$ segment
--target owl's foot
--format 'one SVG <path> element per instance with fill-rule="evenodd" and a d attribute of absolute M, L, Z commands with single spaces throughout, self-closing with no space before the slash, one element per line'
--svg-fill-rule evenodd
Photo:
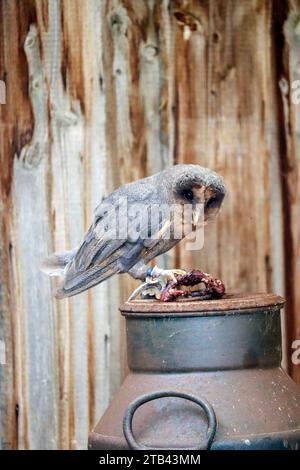
<path fill-rule="evenodd" d="M 185 275 L 186 271 L 178 269 L 161 269 L 156 266 L 148 269 L 146 278 L 144 283 L 137 288 L 131 295 L 128 300 L 130 301 L 135 299 L 140 294 L 142 298 L 149 297 L 154 297 L 159 300 L 162 292 L 169 282 L 176 283 L 176 275 Z"/>
<path fill-rule="evenodd" d="M 207 274 L 199 270 L 192 270 L 187 273 L 181 270 L 164 270 L 156 267 L 148 270 L 146 280 L 131 296 L 129 300 L 132 300 L 140 294 L 142 298 L 153 297 L 163 302 L 174 301 L 179 297 L 185 297 L 196 298 L 202 300 L 217 298 L 221 298 L 225 292 L 225 286 L 222 281 Z"/>
<path fill-rule="evenodd" d="M 176 281 L 176 276 L 174 275 L 182 275 L 186 274 L 186 271 L 179 269 L 161 269 L 156 266 L 153 268 L 148 270 L 147 276 L 146 278 L 146 282 L 149 282 L 155 280 L 160 284 L 162 289 L 170 282 L 175 283 Z"/>

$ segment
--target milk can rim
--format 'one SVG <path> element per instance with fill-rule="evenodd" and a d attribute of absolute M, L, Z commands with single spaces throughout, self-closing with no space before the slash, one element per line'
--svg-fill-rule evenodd
<path fill-rule="evenodd" d="M 270 310 L 279 309 L 283 307 L 286 301 L 283 297 L 270 293 L 256 293 L 254 294 L 226 294 L 223 298 L 219 299 L 196 301 L 187 300 L 174 302 L 164 302 L 148 300 L 134 300 L 129 302 L 125 302 L 120 308 L 121 313 L 125 316 L 133 316 L 140 315 L 144 316 L 156 314 L 163 314 L 163 316 L 204 316 L 213 314 L 218 315 L 241 313 L 244 311 L 254 311 L 263 309 Z"/>

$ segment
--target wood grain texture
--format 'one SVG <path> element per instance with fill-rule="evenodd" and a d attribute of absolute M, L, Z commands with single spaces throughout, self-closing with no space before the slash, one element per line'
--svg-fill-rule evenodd
<path fill-rule="evenodd" d="M 247 1 L 243 2 L 186 2 L 185 17 L 181 18 L 176 27 L 176 54 L 174 58 L 176 65 L 176 103 L 178 118 L 177 126 L 178 130 L 175 160 L 179 162 L 199 162 L 222 173 L 228 186 L 228 196 L 219 219 L 206 230 L 205 249 L 197 253 L 186 254 L 182 250 L 181 265 L 198 266 L 221 277 L 231 289 L 252 291 L 272 289 L 272 274 L 273 260 L 271 244 L 270 212 L 275 188 L 271 186 L 270 133 L 274 112 L 273 87 L 269 86 L 272 73 L 270 38 L 271 18 L 270 2 Z M 187 32 L 189 27 L 187 17 L 195 27 Z"/>
<path fill-rule="evenodd" d="M 299 31 L 300 19 L 300 1 L 289 1 L 285 13 L 286 18 L 284 24 L 284 46 L 281 51 L 280 66 L 280 84 L 282 104 L 282 118 L 284 122 L 284 133 L 282 137 L 282 179 L 284 191 L 284 201 L 286 264 L 286 275 L 285 279 L 287 302 L 287 343 L 290 355 L 294 352 L 291 348 L 294 341 L 300 338 L 300 293 L 299 289 L 300 271 L 300 224 L 299 220 L 300 200 L 300 112 L 299 103 L 294 95 L 296 90 L 294 86 L 300 78 L 300 63 L 299 59 L 300 47 L 300 35 Z M 289 371 L 295 380 L 300 384 L 300 366 L 289 361 Z"/>
<path fill-rule="evenodd" d="M 86 448 L 88 433 L 113 396 L 126 372 L 124 321 L 117 309 L 137 284 L 125 274 L 74 298 L 58 301 L 53 299 L 54 283 L 38 271 L 39 261 L 49 253 L 78 246 L 93 217 L 93 211 L 103 196 L 122 184 L 158 171 L 173 163 L 199 163 L 222 173 L 228 187 L 228 196 L 217 222 L 207 227 L 202 251 L 188 251 L 184 243 L 158 260 L 159 265 L 186 268 L 197 267 L 223 279 L 229 291 L 252 292 L 273 291 L 288 296 L 287 309 L 286 364 L 300 384 L 299 367 L 290 368 L 290 341 L 300 338 L 299 315 L 299 191 L 298 120 L 299 108 L 291 103 L 291 81 L 298 78 L 299 37 L 293 32 L 300 14 L 298 2 L 278 2 L 270 0 L 206 0 L 201 2 L 194 0 L 3 0 L 0 7 L 1 79 L 5 80 L 7 88 L 7 105 L 0 105 L 1 128 L 0 215 L 0 339 L 6 340 L 7 364 L 0 367 L 0 432 L 2 448 Z"/>

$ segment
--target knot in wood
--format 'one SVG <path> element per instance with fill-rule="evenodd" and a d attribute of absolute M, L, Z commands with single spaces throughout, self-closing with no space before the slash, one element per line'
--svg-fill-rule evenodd
<path fill-rule="evenodd" d="M 125 9 L 124 11 L 120 10 L 121 11 L 112 14 L 110 18 L 110 26 L 113 33 L 119 35 L 126 35 L 128 27 L 128 21 Z"/>
<path fill-rule="evenodd" d="M 147 61 L 152 61 L 159 53 L 159 48 L 152 44 L 148 44 L 143 48 L 142 53 L 143 57 L 144 56 Z"/>

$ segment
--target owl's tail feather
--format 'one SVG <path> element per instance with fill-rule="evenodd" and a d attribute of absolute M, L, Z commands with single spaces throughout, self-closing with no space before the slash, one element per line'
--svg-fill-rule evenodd
<path fill-rule="evenodd" d="M 42 261 L 40 265 L 40 270 L 50 276 L 63 276 L 69 263 L 71 262 L 77 252 L 78 248 L 71 250 L 53 254 Z"/>
<path fill-rule="evenodd" d="M 70 297 L 85 291 L 90 288 L 102 282 L 120 271 L 118 268 L 116 262 L 103 268 L 95 267 L 88 271 L 78 274 L 77 282 L 72 287 L 68 288 L 66 287 L 65 278 L 62 282 L 61 285 L 56 292 L 55 296 L 58 300 L 66 297 Z"/>

